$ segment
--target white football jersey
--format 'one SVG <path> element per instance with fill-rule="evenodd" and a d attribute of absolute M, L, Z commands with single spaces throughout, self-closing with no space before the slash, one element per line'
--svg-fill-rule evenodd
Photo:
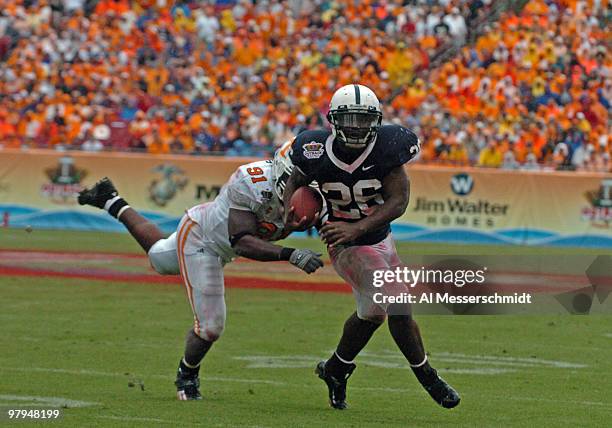
<path fill-rule="evenodd" d="M 188 211 L 188 215 L 201 226 L 205 234 L 205 244 L 212 246 L 218 254 L 228 261 L 237 256 L 230 245 L 228 231 L 229 208 L 253 212 L 257 216 L 258 227 L 257 236 L 268 241 L 275 241 L 284 237 L 284 224 L 282 220 L 282 204 L 274 191 L 271 160 L 264 160 L 240 166 L 233 174 L 213 202 L 193 207 Z"/>

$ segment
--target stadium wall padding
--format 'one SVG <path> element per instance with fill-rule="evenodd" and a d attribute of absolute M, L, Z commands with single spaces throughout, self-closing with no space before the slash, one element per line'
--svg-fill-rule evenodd
<path fill-rule="evenodd" d="M 409 241 L 595 247 L 612 248 L 612 174 L 568 172 L 519 172 L 474 168 L 433 167 L 416 164 L 407 167 L 411 183 L 411 200 L 408 210 L 393 226 L 395 239 Z M 127 201 L 167 232 L 173 231 L 185 210 L 194 205 L 212 200 L 237 166 L 255 159 L 239 158 L 148 155 L 117 153 L 94 154 L 37 150 L 0 150 L 0 221 L 11 227 L 19 227 L 111 231 L 124 231 L 123 226 L 102 211 L 88 207 L 80 207 L 76 202 L 76 195 L 83 188 L 106 176 L 111 178 Z"/>

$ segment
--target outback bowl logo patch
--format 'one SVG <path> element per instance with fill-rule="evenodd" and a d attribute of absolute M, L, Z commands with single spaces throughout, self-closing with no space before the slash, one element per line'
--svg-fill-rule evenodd
<path fill-rule="evenodd" d="M 311 159 L 318 159 L 323 155 L 324 151 L 323 144 L 315 141 L 312 141 L 303 145 L 303 153 L 306 158 Z"/>

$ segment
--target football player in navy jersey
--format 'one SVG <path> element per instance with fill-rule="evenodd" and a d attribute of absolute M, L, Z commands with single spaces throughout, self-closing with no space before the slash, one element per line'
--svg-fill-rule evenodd
<path fill-rule="evenodd" d="M 428 363 L 417 323 L 412 317 L 409 304 L 375 303 L 374 294 L 394 295 L 408 291 L 404 283 L 390 283 L 380 288 L 373 287 L 374 270 L 392 270 L 401 265 L 390 231 L 390 223 L 405 212 L 409 199 L 409 181 L 403 166 L 417 155 L 420 149 L 418 137 L 409 129 L 396 125 L 382 125 L 382 114 L 379 102 L 373 91 L 361 84 L 343 86 L 335 92 L 331 100 L 328 117 L 332 130 L 305 131 L 299 134 L 293 142 L 289 154 L 293 167 L 283 194 L 284 206 L 288 207 L 292 194 L 297 188 L 316 181 L 325 200 L 328 218 L 322 218 L 321 237 L 328 246 L 328 251 L 334 267 L 340 276 L 352 286 L 358 309 L 345 322 L 342 336 L 336 350 L 328 360 L 318 363 L 316 373 L 327 384 L 331 406 L 337 409 L 346 409 L 346 382 L 356 367 L 353 361 L 386 318 L 392 337 L 410 365 L 419 382 L 436 402 L 447 409 L 459 405 L 460 398 L 456 391 L 442 379 Z M 293 210 L 287 209 L 284 221 L 290 221 L 289 214 Z"/>

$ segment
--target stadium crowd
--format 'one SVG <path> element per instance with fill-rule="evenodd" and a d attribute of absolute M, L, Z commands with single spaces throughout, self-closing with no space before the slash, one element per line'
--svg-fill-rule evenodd
<path fill-rule="evenodd" d="M 503 14 L 472 44 L 466 44 L 469 30 L 486 15 L 491 6 L 489 0 L 334 0 L 295 0 L 231 1 L 225 6 L 205 1 L 123 0 L 0 0 L 0 145 L 7 147 L 43 147 L 89 150 L 140 150 L 152 153 L 176 153 L 269 156 L 275 148 L 301 130 L 323 125 L 329 96 L 340 85 L 358 81 L 373 88 L 382 100 L 385 120 L 414 128 L 423 141 L 423 161 L 447 164 L 475 164 L 487 167 L 610 170 L 610 102 L 612 98 L 611 61 L 605 45 L 611 6 L 606 0 L 530 0 L 519 15 Z M 439 66 L 431 67 L 431 58 L 451 46 L 461 47 L 460 54 Z"/>

